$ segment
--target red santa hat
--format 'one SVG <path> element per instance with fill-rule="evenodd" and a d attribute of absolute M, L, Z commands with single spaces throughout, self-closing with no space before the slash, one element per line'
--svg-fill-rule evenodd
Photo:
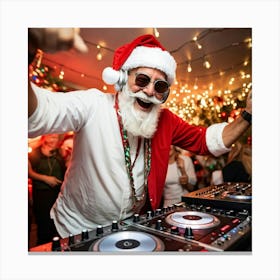
<path fill-rule="evenodd" d="M 146 67 L 155 68 L 165 73 L 167 77 L 167 81 L 171 84 L 174 82 L 176 73 L 176 62 L 172 55 L 156 40 L 154 36 L 149 34 L 147 35 L 143 35 L 137 38 L 130 43 L 124 45 L 118 48 L 115 52 L 113 62 L 113 67 L 109 67 L 105 68 L 102 74 L 102 78 L 105 83 L 115 85 L 116 90 L 118 90 L 126 83 L 127 79 L 127 71 L 139 67 Z"/>

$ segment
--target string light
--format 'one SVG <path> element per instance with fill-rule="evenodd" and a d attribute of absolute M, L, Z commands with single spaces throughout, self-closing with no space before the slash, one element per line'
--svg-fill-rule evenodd
<path fill-rule="evenodd" d="M 206 58 L 205 56 L 204 59 L 203 65 L 206 69 L 210 69 L 211 68 L 211 64 L 210 63 Z"/>
<path fill-rule="evenodd" d="M 242 66 L 247 67 L 250 63 L 250 57 L 245 59 L 243 58 L 242 62 L 235 65 L 231 65 L 228 69 L 220 69 L 216 72 L 196 76 L 195 82 L 192 88 L 191 83 L 189 81 L 189 88 L 182 80 L 178 81 L 176 79 L 174 86 L 171 90 L 170 99 L 166 102 L 166 106 L 173 110 L 189 121 L 197 124 L 201 121 L 201 117 L 198 117 L 202 109 L 210 111 L 218 117 L 218 114 L 222 116 L 224 106 L 232 106 L 233 110 L 240 106 L 240 102 L 243 102 L 252 86 L 250 79 L 251 77 L 247 70 L 243 70 L 235 75 L 239 75 L 239 79 L 243 79 L 241 88 L 239 88 L 237 96 L 239 103 L 233 100 L 234 96 L 230 90 L 221 88 L 217 89 L 212 81 L 208 86 L 209 92 L 202 91 L 205 88 L 198 84 L 198 79 L 208 76 L 220 75 L 221 77 L 235 68 Z M 190 55 L 187 61 L 177 63 L 178 67 L 181 65 L 185 67 L 187 62 L 187 72 L 191 73 L 193 69 L 192 68 L 194 62 L 203 59 L 203 64 L 206 69 L 210 69 L 211 65 L 206 56 L 210 54 L 212 59 L 212 54 L 225 51 L 230 48 L 243 46 L 252 47 L 252 39 L 247 37 L 243 42 L 233 43 L 220 49 L 205 54 L 196 58 L 192 58 L 190 62 Z M 202 32 L 189 41 L 184 42 L 179 48 L 170 51 L 170 53 L 176 53 L 183 47 L 190 43 L 195 44 L 198 49 L 202 49 L 202 46 L 199 42 L 207 36 L 217 31 L 221 32 L 229 29 L 221 29 L 219 30 L 209 29 Z M 98 51 L 96 57 L 98 61 L 103 59 L 101 48 L 105 49 L 109 52 L 114 53 L 115 50 L 86 41 L 86 43 L 94 45 Z M 81 77 L 85 77 L 101 81 L 100 77 L 93 77 L 61 64 L 55 62 L 59 67 L 68 69 L 79 74 Z M 237 84 L 236 79 L 237 77 L 232 76 L 228 83 L 228 87 L 234 84 Z M 38 54 L 37 64 L 40 65 L 43 58 L 43 54 L 41 51 L 40 56 Z M 158 30 L 154 27 L 153 31 L 155 36 L 158 37 L 157 34 Z M 216 102 L 213 96 L 219 97 L 222 101 Z M 37 74 L 36 80 L 43 74 Z M 103 87 L 103 91 L 107 91 L 107 87 Z M 44 57 L 44 59 L 51 61 L 50 59 Z M 64 73 L 61 78 L 64 79 Z M 63 74 L 60 72 L 59 77 Z M 223 114 L 225 117 L 227 114 Z"/>
<path fill-rule="evenodd" d="M 185 46 L 190 43 L 198 43 L 198 40 L 204 39 L 205 41 L 206 36 L 208 36 L 214 33 L 219 32 L 221 32 L 232 29 L 230 28 L 218 28 L 216 29 L 206 29 L 190 40 L 185 42 L 179 47 L 176 49 L 170 51 L 170 53 L 174 53 L 173 54 L 177 52 Z M 194 58 L 192 59 L 192 63 L 199 60 L 204 58 L 204 56 L 224 51 L 226 51 L 228 48 L 241 46 L 245 44 L 245 45 L 252 42 L 251 38 L 248 38 L 241 42 L 233 43 L 229 45 L 220 49 L 210 52 L 201 57 Z M 103 56 L 101 52 L 101 48 L 104 49 L 105 49 L 109 52 L 114 53 L 115 51 L 116 50 L 103 46 L 101 47 L 101 45 L 86 40 L 84 41 L 88 44 L 93 45 L 98 49 L 98 52 L 96 57 L 98 60 L 102 60 Z M 233 70 L 233 66 L 232 65 L 230 69 L 225 69 L 215 72 L 217 73 L 212 73 L 201 75 L 198 76 L 201 78 L 208 76 L 206 75 L 213 76 L 217 74 L 221 76 L 225 74 L 225 72 L 229 70 L 231 71 Z M 68 69 L 81 75 L 82 73 L 74 69 L 72 69 L 63 64 L 59 64 L 60 66 Z M 207 69 L 211 68 L 211 65 L 209 61 L 207 62 L 208 61 L 204 62 L 205 66 L 203 66 Z M 101 80 L 100 77 L 93 77 L 89 75 L 85 75 L 87 76 L 87 78 L 98 80 Z M 186 62 L 177 62 L 177 67 L 179 67 L 184 64 L 186 66 Z M 243 60 L 244 66 L 247 66 L 250 60 L 250 59 L 246 58 L 245 63 Z M 187 66 L 187 71 L 189 72 L 192 68 L 191 64 L 190 66 Z M 153 31 L 157 31 L 157 29 L 153 27 Z M 49 59 L 43 58 L 50 61 L 52 61 Z M 188 60 L 187 63 L 190 62 Z M 238 66 L 240 65 L 236 65 L 236 67 Z M 55 65 L 54 68 L 56 67 Z"/>
<path fill-rule="evenodd" d="M 194 38 L 193 36 L 193 41 L 194 41 L 198 49 L 202 49 L 202 45 L 198 43 L 197 39 L 198 41 L 198 37 L 196 35 Z"/>
<path fill-rule="evenodd" d="M 37 49 L 36 57 L 37 61 L 36 66 L 38 69 L 41 65 L 42 60 L 43 56 L 43 51 L 39 49 Z"/>
<path fill-rule="evenodd" d="M 61 70 L 59 75 L 59 79 L 63 80 L 64 78 L 64 72 L 65 71 Z"/>
<path fill-rule="evenodd" d="M 192 69 L 190 61 L 189 63 L 188 61 L 187 72 L 191 73 L 189 72 L 192 72 Z"/>
<path fill-rule="evenodd" d="M 101 46 L 99 45 L 96 46 L 98 50 L 97 56 L 96 57 L 98 61 L 101 61 L 103 57 L 101 53 Z"/>

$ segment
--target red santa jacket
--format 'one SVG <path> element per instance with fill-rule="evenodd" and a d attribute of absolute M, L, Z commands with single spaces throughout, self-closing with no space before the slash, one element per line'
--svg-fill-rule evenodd
<path fill-rule="evenodd" d="M 209 151 L 206 145 L 206 127 L 200 127 L 188 124 L 179 117 L 167 109 L 163 109 L 160 116 L 157 130 L 152 140 L 151 169 L 148 178 L 148 191 L 151 205 L 154 210 L 159 207 L 163 192 L 166 176 L 168 166 L 170 145 L 175 145 L 181 148 L 197 154 L 209 154 Z"/>

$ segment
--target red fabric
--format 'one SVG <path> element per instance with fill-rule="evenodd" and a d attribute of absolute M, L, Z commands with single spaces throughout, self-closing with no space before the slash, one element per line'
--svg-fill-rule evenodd
<path fill-rule="evenodd" d="M 163 192 L 167 170 L 169 157 L 170 145 L 175 145 L 189 151 L 199 154 L 209 154 L 209 151 L 206 145 L 206 127 L 200 127 L 191 125 L 187 123 L 167 109 L 163 109 L 159 122 L 157 130 L 152 140 L 152 146 L 151 169 L 148 178 L 148 188 L 151 206 L 154 210 L 159 207 Z"/>
<path fill-rule="evenodd" d="M 120 69 L 132 52 L 135 48 L 139 46 L 152 47 L 157 47 L 163 49 L 161 50 L 165 50 L 165 49 L 156 39 L 153 35 L 147 34 L 148 35 L 143 35 L 137 38 L 130 43 L 126 44 L 125 45 L 118 48 L 115 52 L 113 62 L 113 69 L 116 70 L 120 70 Z"/>

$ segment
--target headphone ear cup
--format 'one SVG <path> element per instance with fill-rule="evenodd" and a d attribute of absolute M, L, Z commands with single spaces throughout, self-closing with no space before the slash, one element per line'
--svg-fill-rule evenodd
<path fill-rule="evenodd" d="M 120 71 L 119 69 L 120 75 L 118 82 L 119 87 L 122 88 L 126 83 L 128 79 L 127 71 L 121 70 Z"/>

